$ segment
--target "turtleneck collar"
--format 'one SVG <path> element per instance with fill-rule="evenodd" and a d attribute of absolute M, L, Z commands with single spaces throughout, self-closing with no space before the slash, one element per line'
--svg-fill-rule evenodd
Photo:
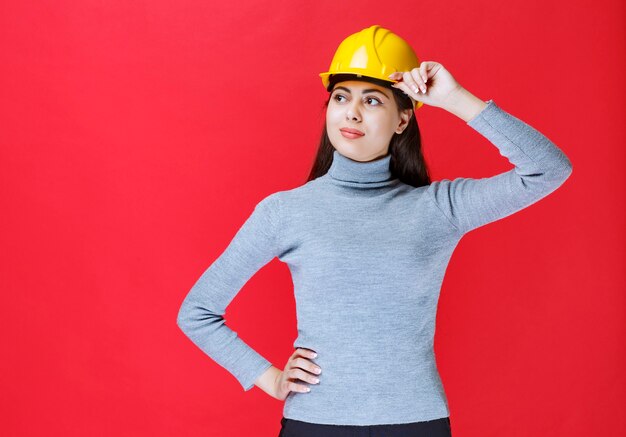
<path fill-rule="evenodd" d="M 390 169 L 391 154 L 386 155 L 373 161 L 365 162 L 355 161 L 341 154 L 335 149 L 333 152 L 333 160 L 329 169 L 328 174 L 333 182 L 357 186 L 378 186 L 386 184 L 395 180 L 392 176 Z"/>

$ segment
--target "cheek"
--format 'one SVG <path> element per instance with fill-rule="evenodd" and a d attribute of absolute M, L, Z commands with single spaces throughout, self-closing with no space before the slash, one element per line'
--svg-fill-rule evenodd
<path fill-rule="evenodd" d="M 380 117 L 372 123 L 373 129 L 372 127 L 374 133 L 379 136 L 385 137 L 390 135 L 390 132 L 394 131 L 396 127 L 395 120 L 390 117 Z"/>
<path fill-rule="evenodd" d="M 328 113 L 326 119 L 326 126 L 327 132 L 329 136 L 334 134 L 339 128 L 343 126 L 344 120 L 342 116 L 337 112 L 332 113 Z"/>
<path fill-rule="evenodd" d="M 384 135 L 388 127 L 388 121 L 384 117 L 376 116 L 370 116 L 372 117 L 367 117 L 363 120 L 371 136 L 376 136 L 376 137 Z"/>
<path fill-rule="evenodd" d="M 326 113 L 326 119 L 328 123 L 332 123 L 335 124 L 341 119 L 341 115 L 340 111 L 337 110 L 332 108 L 329 108 Z"/>
<path fill-rule="evenodd" d="M 333 133 L 337 128 L 338 130 L 338 125 L 337 120 L 335 115 L 329 112 L 326 115 L 326 127 L 327 133 L 329 137 L 333 135 Z"/>

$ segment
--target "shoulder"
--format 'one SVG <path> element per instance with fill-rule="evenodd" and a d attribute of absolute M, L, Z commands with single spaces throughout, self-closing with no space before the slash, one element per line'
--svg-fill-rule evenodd
<path fill-rule="evenodd" d="M 305 183 L 299 186 L 274 192 L 263 198 L 259 203 L 269 204 L 275 206 L 281 206 L 286 204 L 297 203 L 305 200 L 314 194 L 315 188 L 318 184 L 318 179 L 316 179 Z"/>
<path fill-rule="evenodd" d="M 293 188 L 276 191 L 265 196 L 259 200 L 255 206 L 255 212 L 272 217 L 270 218 L 278 224 L 280 221 L 280 217 L 285 209 L 290 205 L 300 205 L 309 199 L 313 191 L 313 187 L 316 181 L 314 180 Z"/>

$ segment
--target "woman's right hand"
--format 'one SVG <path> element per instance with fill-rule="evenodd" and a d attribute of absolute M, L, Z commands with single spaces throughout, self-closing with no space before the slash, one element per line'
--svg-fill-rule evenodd
<path fill-rule="evenodd" d="M 390 86 L 399 89 L 409 96 L 414 100 L 422 102 L 427 105 L 444 108 L 444 109 L 454 101 L 456 96 L 463 92 L 464 88 L 460 85 L 452 75 L 441 63 L 434 61 L 422 61 L 419 67 L 416 67 L 409 71 L 398 71 L 393 73 L 388 76 L 391 80 L 398 81 Z"/>
<path fill-rule="evenodd" d="M 303 384 L 298 383 L 295 381 L 304 381 L 313 384 L 317 384 L 320 380 L 315 376 L 320 374 L 322 369 L 310 360 L 316 357 L 316 353 L 310 350 L 301 348 L 297 348 L 288 360 L 284 369 L 277 377 L 275 383 L 275 388 L 276 398 L 280 400 L 285 400 L 291 391 L 306 393 L 310 391 L 308 386 Z"/>

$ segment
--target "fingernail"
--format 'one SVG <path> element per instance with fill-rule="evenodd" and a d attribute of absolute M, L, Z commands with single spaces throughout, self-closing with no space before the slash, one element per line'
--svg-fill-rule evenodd
<path fill-rule="evenodd" d="M 317 353 L 313 353 L 313 356 L 314 358 L 317 357 Z"/>

